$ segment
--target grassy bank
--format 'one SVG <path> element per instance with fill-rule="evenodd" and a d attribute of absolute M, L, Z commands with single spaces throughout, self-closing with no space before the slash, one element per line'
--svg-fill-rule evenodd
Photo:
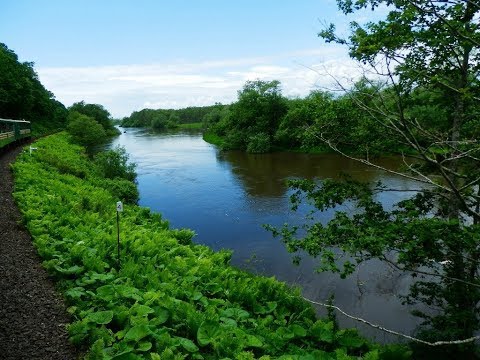
<path fill-rule="evenodd" d="M 199 122 L 195 123 L 186 123 L 178 124 L 177 130 L 178 129 L 183 130 L 202 130 L 203 128 L 203 124 L 202 122 Z"/>
<path fill-rule="evenodd" d="M 222 146 L 224 142 L 223 138 L 215 134 L 206 132 L 208 133 L 206 133 L 203 134 L 203 140 L 209 143 L 220 147 Z"/>
<path fill-rule="evenodd" d="M 192 244 L 193 231 L 172 229 L 161 216 L 133 204 L 126 204 L 121 217 L 121 262 L 117 264 L 116 201 L 116 187 L 101 177 L 81 147 L 70 144 L 68 135 L 62 133 L 42 139 L 34 144 L 39 149 L 31 155 L 24 151 L 14 166 L 16 186 L 15 198 L 45 266 L 66 298 L 73 321 L 69 326 L 69 333 L 74 343 L 87 349 L 87 359 L 256 359 L 355 359 L 402 358 L 406 353 L 402 350 L 381 347 L 366 341 L 353 330 L 337 330 L 333 321 L 317 319 L 313 308 L 300 297 L 299 292 L 272 278 L 256 276 L 230 266 L 230 253 L 226 251 L 214 252 L 209 247 Z"/>

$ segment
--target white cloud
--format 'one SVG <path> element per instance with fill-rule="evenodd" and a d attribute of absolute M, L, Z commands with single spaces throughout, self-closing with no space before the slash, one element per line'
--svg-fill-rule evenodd
<path fill-rule="evenodd" d="M 168 64 L 128 65 L 117 65 L 94 67 L 37 68 L 40 79 L 47 89 L 53 92 L 59 101 L 68 106 L 75 102 L 83 100 L 89 103 L 98 103 L 103 105 L 116 117 L 128 116 L 132 111 L 148 108 L 180 108 L 188 106 L 197 106 L 210 105 L 216 102 L 229 103 L 236 100 L 237 94 L 247 80 L 261 79 L 266 80 L 280 79 L 285 96 L 304 96 L 316 88 L 333 86 L 331 75 L 337 77 L 356 77 L 359 72 L 344 50 L 337 47 L 323 47 L 318 49 L 297 51 L 292 53 L 260 58 L 226 59 L 195 63 L 182 61 Z"/>

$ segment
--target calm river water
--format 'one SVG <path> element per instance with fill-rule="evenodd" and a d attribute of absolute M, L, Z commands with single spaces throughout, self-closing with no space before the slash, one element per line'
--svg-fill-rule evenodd
<path fill-rule="evenodd" d="M 221 152 L 214 146 L 203 141 L 201 134 L 155 134 L 143 129 L 128 129 L 111 144 L 124 146 L 137 166 L 140 204 L 160 213 L 176 228 L 186 227 L 196 231 L 195 242 L 207 245 L 214 249 L 227 248 L 233 250 L 232 264 L 239 267 L 300 286 L 305 297 L 324 302 L 332 292 L 335 296 L 336 304 L 350 313 L 396 331 L 411 332 L 418 323 L 418 319 L 410 315 L 408 308 L 402 305 L 398 295 L 406 292 L 410 279 L 408 275 L 402 275 L 378 262 L 372 261 L 362 265 L 355 274 L 344 280 L 333 274 L 315 273 L 315 260 L 306 257 L 298 267 L 292 264 L 291 257 L 279 239 L 273 239 L 270 233 L 262 228 L 262 224 L 280 225 L 286 222 L 298 225 L 307 209 L 302 209 L 297 213 L 290 212 L 289 192 L 284 182 L 289 178 L 298 177 L 313 179 L 335 178 L 343 171 L 355 178 L 368 181 L 381 181 L 386 185 L 399 190 L 412 188 L 412 181 L 373 169 L 336 155 L 314 155 L 287 153 L 256 155 L 239 152 Z M 382 333 L 337 315 L 341 326 L 357 327 L 367 336 L 383 342 L 391 340 Z M 379 194 L 380 199 L 387 207 L 408 196 L 406 192 L 397 191 Z M 395 166 L 396 159 L 382 159 L 384 166 Z M 332 215 L 331 211 L 321 215 L 326 222 Z M 319 308 L 319 313 L 324 314 L 324 310 Z"/>

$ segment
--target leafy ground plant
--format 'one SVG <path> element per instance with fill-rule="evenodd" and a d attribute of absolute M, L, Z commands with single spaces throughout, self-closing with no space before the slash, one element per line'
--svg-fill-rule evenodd
<path fill-rule="evenodd" d="M 192 243 L 193 231 L 185 229 L 170 229 L 167 221 L 145 208 L 127 204 L 122 214 L 121 267 L 117 263 L 115 204 L 118 199 L 105 183 L 81 147 L 71 144 L 66 133 L 43 138 L 34 145 L 39 149 L 31 155 L 25 152 L 13 166 L 16 182 L 15 197 L 43 262 L 65 297 L 73 321 L 69 326 L 70 340 L 87 351 L 86 359 L 118 360 L 123 359 L 341 359 L 403 359 L 409 357 L 409 351 L 401 347 L 383 347 L 369 342 L 358 335 L 355 330 L 337 330 L 332 321 L 317 319 L 313 308 L 301 298 L 299 292 L 272 278 L 255 276 L 228 265 L 231 254 L 227 251 L 214 252 L 210 248 Z"/>

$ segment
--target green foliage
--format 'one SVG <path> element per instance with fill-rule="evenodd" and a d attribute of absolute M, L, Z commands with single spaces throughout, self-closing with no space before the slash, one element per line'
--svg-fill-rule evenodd
<path fill-rule="evenodd" d="M 194 122 L 196 123 L 191 123 L 179 124 L 177 128 L 181 130 L 202 130 L 204 126 L 204 123 L 200 122 Z"/>
<path fill-rule="evenodd" d="M 171 125 L 165 113 L 157 113 L 151 120 L 151 127 L 156 130 L 160 130 L 159 131 L 168 129 Z"/>
<path fill-rule="evenodd" d="M 394 143 L 390 134 L 376 124 L 369 112 L 356 106 L 357 102 L 367 100 L 372 104 L 376 101 L 373 95 L 377 89 L 374 85 L 364 79 L 356 84 L 347 94 L 337 97 L 328 92 L 314 91 L 305 98 L 288 100 L 281 96 L 279 82 L 248 82 L 239 93 L 239 100 L 225 109 L 214 109 L 205 117 L 206 141 L 221 146 L 223 150 L 239 149 L 257 153 L 268 152 L 274 149 L 281 149 L 323 152 L 332 151 L 325 143 L 324 136 L 334 140 L 331 145 L 349 153 L 376 155 L 383 153 L 400 152 L 403 148 Z"/>
<path fill-rule="evenodd" d="M 135 163 L 128 163 L 129 157 L 124 147 L 118 146 L 111 150 L 106 151 L 98 153 L 94 158 L 94 161 L 102 177 L 110 179 L 120 178 L 125 179 L 131 181 L 135 181 L 136 175 L 135 171 L 136 165 Z"/>
<path fill-rule="evenodd" d="M 206 131 L 203 135 L 203 140 L 209 143 L 219 146 L 219 147 L 223 147 L 223 139 L 219 136 L 213 133 L 207 132 Z"/>
<path fill-rule="evenodd" d="M 105 189 L 113 196 L 124 202 L 131 203 L 136 203 L 139 199 L 139 193 L 137 187 L 135 183 L 129 180 L 120 178 L 115 178 L 113 179 L 98 179 L 92 180 L 96 185 Z"/>
<path fill-rule="evenodd" d="M 268 151 L 275 132 L 282 118 L 287 111 L 287 103 L 285 98 L 281 94 L 280 83 L 277 81 L 248 81 L 238 95 L 238 101 L 230 106 L 230 112 L 227 121 L 225 142 L 227 147 L 244 150 L 250 149 L 255 152 Z"/>
<path fill-rule="evenodd" d="M 34 134 L 43 134 L 48 133 L 56 129 L 65 129 L 67 112 L 65 108 L 60 102 L 56 101 L 53 94 L 44 88 L 40 82 L 37 74 L 34 69 L 32 62 L 19 62 L 17 55 L 4 44 L 0 42 L 0 118 L 20 119 L 24 119 L 32 122 L 32 127 Z"/>
<path fill-rule="evenodd" d="M 190 107 L 176 110 L 172 109 L 160 109 L 156 110 L 150 109 L 145 109 L 133 112 L 129 117 L 122 119 L 121 125 L 125 127 L 149 127 L 161 131 L 179 127 L 183 129 L 189 129 L 188 124 L 197 124 L 199 123 L 208 124 L 212 114 L 226 107 L 226 106 L 220 104 L 216 104 L 212 106 L 200 107 Z M 194 125 L 194 129 L 198 127 L 198 125 Z"/>
<path fill-rule="evenodd" d="M 108 190 L 112 195 L 125 202 L 130 203 L 136 203 L 139 198 L 139 193 L 135 183 L 136 177 L 136 171 L 135 173 L 136 164 L 129 162 L 129 156 L 124 148 L 118 145 L 116 148 L 97 153 L 94 157 L 94 161 L 96 172 L 100 177 L 94 180 L 95 184 Z"/>
<path fill-rule="evenodd" d="M 260 134 L 253 135 L 249 138 L 247 148 L 247 152 L 252 153 L 266 153 L 270 151 L 271 147 L 271 139 L 269 135 L 265 133 L 258 133 Z"/>
<path fill-rule="evenodd" d="M 79 113 L 87 116 L 93 119 L 102 126 L 105 132 L 106 136 L 113 136 L 118 134 L 118 130 L 114 128 L 113 121 L 110 114 L 102 105 L 96 104 L 87 104 L 83 101 L 72 104 L 68 109 L 70 113 Z"/>
<path fill-rule="evenodd" d="M 134 205 L 126 205 L 121 217 L 121 268 L 117 269 L 116 248 L 115 197 L 101 185 L 96 168 L 79 147 L 68 143 L 68 136 L 61 133 L 36 142 L 37 151 L 31 155 L 23 153 L 13 166 L 16 181 L 15 196 L 44 265 L 65 295 L 73 321 L 68 328 L 73 343 L 89 348 L 88 359 L 173 359 L 264 358 L 316 358 L 345 359 L 382 357 L 384 349 L 363 339 L 353 330 L 337 330 L 328 322 L 316 319 L 314 309 L 300 297 L 298 290 L 293 290 L 272 278 L 255 276 L 228 265 L 231 255 L 228 251 L 213 252 L 209 247 L 191 243 L 193 232 L 189 230 L 172 230 L 159 215 Z M 397 354 L 406 353 L 402 347 Z"/>
<path fill-rule="evenodd" d="M 106 139 L 106 134 L 104 129 L 95 119 L 88 116 L 79 113 L 74 111 L 69 113 L 68 118 L 68 124 L 67 129 L 70 134 L 75 142 L 90 149 L 95 145 L 97 145 Z"/>
<path fill-rule="evenodd" d="M 319 270 L 338 272 L 344 277 L 352 273 L 358 264 L 371 259 L 378 259 L 411 273 L 413 278 L 409 293 L 403 296 L 405 303 L 433 307 L 433 311 L 414 311 L 425 322 L 417 335 L 429 341 L 467 339 L 477 334 L 480 327 L 480 244 L 480 215 L 478 158 L 480 151 L 478 144 L 478 100 L 480 81 L 478 74 L 480 67 L 479 49 L 480 31 L 478 24 L 480 9 L 473 1 L 434 2 L 339 0 L 338 5 L 346 15 L 364 8 L 376 9 L 387 5 L 384 20 L 364 24 L 352 23 L 352 32 L 348 39 L 337 37 L 333 24 L 319 34 L 328 42 L 335 42 L 349 46 L 350 56 L 386 76 L 384 81 L 374 82 L 364 78 L 336 103 L 331 113 L 332 125 L 316 121 L 312 127 L 312 137 L 320 139 L 341 153 L 350 145 L 360 148 L 365 153 L 390 148 L 399 152 L 412 154 L 415 160 L 403 158 L 408 170 L 403 175 L 427 184 L 418 188 L 410 198 L 396 203 L 393 209 L 386 210 L 375 195 L 388 190 L 380 184 L 361 184 L 349 180 L 316 182 L 300 180 L 291 182 L 293 207 L 297 208 L 301 202 L 309 202 L 317 211 L 334 210 L 336 215 L 327 223 L 316 222 L 314 214 L 308 217 L 301 231 L 287 225 L 282 229 L 271 229 L 275 235 L 281 235 L 289 251 L 306 253 L 319 259 Z M 469 343 L 455 346 L 446 346 L 437 352 L 418 344 L 412 347 L 416 358 L 479 358 L 478 345 Z M 356 206 L 354 211 L 344 211 L 346 204 Z"/>

